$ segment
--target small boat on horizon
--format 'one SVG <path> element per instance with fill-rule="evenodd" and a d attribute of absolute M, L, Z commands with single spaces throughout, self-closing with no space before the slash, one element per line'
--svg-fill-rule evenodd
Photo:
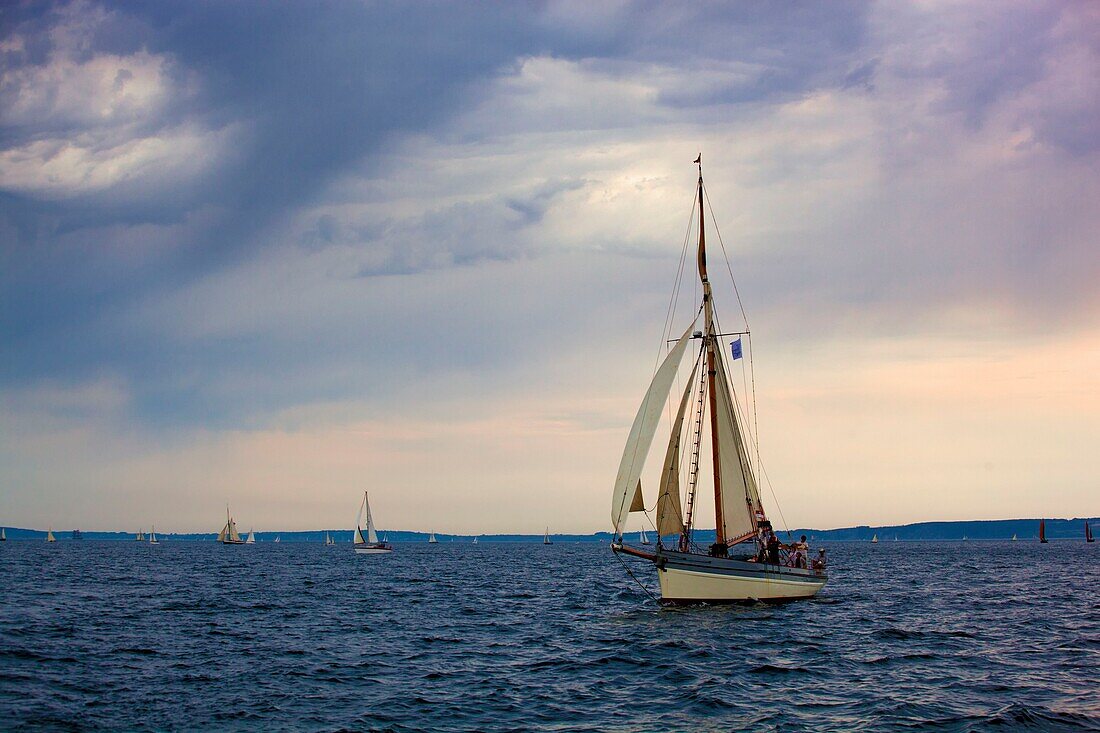
<path fill-rule="evenodd" d="M 333 546 L 337 543 L 331 538 L 330 533 L 326 530 L 324 544 L 326 546 Z"/>
<path fill-rule="evenodd" d="M 255 544 L 256 541 L 254 532 L 250 527 L 250 530 L 246 540 L 245 539 L 245 544 Z"/>
<path fill-rule="evenodd" d="M 743 427 L 727 360 L 742 359 L 742 338 L 749 339 L 747 322 L 741 331 L 727 332 L 720 328 L 707 264 L 704 186 L 699 155 L 695 162 L 700 168 L 691 220 L 698 216 L 698 242 L 696 256 L 701 302 L 693 303 L 691 319 L 679 339 L 670 338 L 681 326 L 661 336 L 660 347 L 668 353 L 654 373 L 629 430 L 616 477 L 611 501 L 612 551 L 653 562 L 663 602 L 733 602 L 782 600 L 814 597 L 827 581 L 824 559 L 809 561 L 804 541 L 782 547 L 762 506 L 756 475 L 762 469 L 752 464 L 752 437 Z M 647 513 L 641 478 L 654 438 L 689 344 L 698 341 L 695 355 L 670 430 L 656 492 L 655 549 L 626 546 L 622 533 L 629 512 Z M 703 445 L 709 445 L 715 513 L 715 540 L 707 547 L 692 542 Z M 664 548 L 661 537 L 679 535 L 676 549 Z M 744 542 L 748 552 L 731 556 L 730 550 Z M 689 243 L 685 240 L 680 267 L 687 260 Z M 680 465 L 687 467 L 686 482 L 680 480 Z"/>
<path fill-rule="evenodd" d="M 1086 520 L 1085 525 L 1085 537 L 1087 543 L 1093 543 L 1094 539 L 1088 522 Z"/>
<path fill-rule="evenodd" d="M 879 541 L 877 537 L 877 534 L 874 534 L 871 540 L 871 543 L 878 543 Z"/>
<path fill-rule="evenodd" d="M 364 496 L 357 515 L 356 524 L 353 540 L 354 552 L 358 554 L 383 554 L 393 552 L 393 547 L 384 541 L 379 541 L 369 505 L 368 493 L 364 490 Z M 362 530 L 364 512 L 366 521 L 366 536 L 364 537 Z"/>
<path fill-rule="evenodd" d="M 473 540 L 472 544 L 478 544 L 478 537 L 474 537 Z"/>
<path fill-rule="evenodd" d="M 639 540 L 640 544 L 644 545 L 648 545 L 652 544 L 645 532 L 644 528 L 641 528 L 640 533 Z"/>
<path fill-rule="evenodd" d="M 543 545 L 549 545 L 553 544 L 550 538 L 549 532 L 548 531 L 548 527 L 546 527 L 543 540 Z"/>
<path fill-rule="evenodd" d="M 141 542 L 145 542 L 145 537 L 143 531 L 139 530 L 135 536 L 134 541 Z"/>
<path fill-rule="evenodd" d="M 281 541 L 281 535 L 275 538 L 274 543 L 280 543 Z"/>
<path fill-rule="evenodd" d="M 56 542 L 56 538 L 54 536 L 52 532 L 52 527 L 49 527 L 47 533 L 45 540 L 48 543 L 52 543 Z"/>
<path fill-rule="evenodd" d="M 1044 544 L 1048 543 L 1045 533 L 1045 519 L 1041 519 L 1039 526 L 1039 539 L 1040 543 Z"/>
<path fill-rule="evenodd" d="M 428 543 L 438 543 L 438 541 L 433 531 L 432 533 L 431 531 L 428 541 Z"/>
<path fill-rule="evenodd" d="M 1018 539 L 1016 534 L 1014 533 L 1011 539 L 1011 541 L 1015 542 Z"/>
<path fill-rule="evenodd" d="M 227 504 L 227 520 L 226 525 L 222 528 L 217 537 L 217 541 L 225 545 L 236 545 L 245 544 L 245 542 L 240 536 L 237 530 L 235 521 L 232 517 Z"/>
<path fill-rule="evenodd" d="M 5 541 L 7 540 L 5 530 L 4 528 L 0 528 L 0 541 Z"/>
<path fill-rule="evenodd" d="M 158 540 L 155 533 L 155 525 L 152 525 L 151 531 L 149 537 L 149 543 L 155 545 L 159 544 Z"/>

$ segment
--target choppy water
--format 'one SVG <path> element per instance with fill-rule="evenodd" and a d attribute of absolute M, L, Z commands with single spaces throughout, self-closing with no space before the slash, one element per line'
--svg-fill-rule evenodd
<path fill-rule="evenodd" d="M 589 544 L 400 545 L 392 556 L 354 556 L 349 548 L 287 543 L 232 547 L 194 543 L 84 542 L 9 542 L 0 547 L 0 728 L 21 730 L 561 730 L 1100 730 L 1100 545 L 1073 543 L 831 544 L 831 581 L 818 599 L 779 606 L 660 608 L 630 579 L 606 547 Z"/>

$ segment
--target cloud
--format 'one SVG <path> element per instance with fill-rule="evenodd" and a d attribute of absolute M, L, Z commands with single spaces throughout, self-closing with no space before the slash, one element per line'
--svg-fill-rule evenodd
<path fill-rule="evenodd" d="M 660 3 L 297 7 L 238 4 L 84 4 L 17 7 L 0 38 L 0 390 L 39 452 L 11 450 L 8 475 L 40 487 L 48 476 L 101 491 L 111 480 L 84 480 L 97 467 L 112 479 L 132 471 L 132 493 L 162 459 L 172 465 L 206 461 L 243 480 L 249 463 L 290 450 L 312 467 L 321 455 L 350 466 L 356 441 L 380 441 L 370 455 L 384 475 L 392 466 L 386 450 L 418 462 L 442 454 L 463 463 L 458 480 L 501 499 L 512 485 L 536 494 L 541 484 L 521 467 L 557 450 L 574 451 L 579 464 L 554 474 L 577 508 L 606 472 L 654 358 L 682 244 L 689 242 L 695 156 L 700 149 L 721 241 L 709 238 L 723 319 L 739 315 L 719 253 L 723 242 L 763 355 L 779 354 L 770 400 L 808 379 L 796 368 L 859 353 L 876 364 L 849 393 L 860 402 L 901 378 L 927 379 L 935 351 L 962 346 L 996 354 L 1025 339 L 1052 361 L 1076 358 L 1100 318 L 1097 154 L 1098 15 L 1085 4 L 963 4 L 735 6 Z M 797 395 L 778 407 L 786 430 L 816 441 L 819 421 L 836 418 L 858 434 L 861 413 L 832 404 L 800 413 Z M 96 434 L 96 450 L 54 474 L 48 435 L 67 447 Z M 491 476 L 480 475 L 471 451 L 477 442 L 508 442 Z M 786 483 L 813 479 L 790 452 L 768 471 Z M 898 420 L 931 427 L 917 400 L 898 400 Z M 901 340 L 914 345 L 897 363 L 880 364 L 875 349 Z M 677 307 L 694 309 L 697 294 L 689 264 Z M 317 447 L 347 428 L 357 435 L 332 455 Z M 852 483 L 866 490 L 884 475 L 866 467 Z M 401 446 L 384 438 L 386 429 L 416 437 Z M 1056 416 L 1033 410 L 1032 419 L 1055 425 Z M 217 484 L 213 471 L 190 479 Z"/>

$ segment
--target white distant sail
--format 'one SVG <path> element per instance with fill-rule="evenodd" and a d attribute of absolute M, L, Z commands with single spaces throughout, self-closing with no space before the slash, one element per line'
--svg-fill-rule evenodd
<path fill-rule="evenodd" d="M 548 530 L 548 526 L 544 534 L 543 545 L 548 545 L 553 544 L 550 538 Z"/>
<path fill-rule="evenodd" d="M 244 544 L 254 544 L 256 542 L 254 532 L 251 528 L 250 531 Z"/>
<path fill-rule="evenodd" d="M 646 545 L 652 544 L 651 543 L 646 534 L 646 533 L 643 527 L 640 531 L 639 540 L 641 544 Z"/>
<path fill-rule="evenodd" d="M 326 531 L 324 544 L 327 546 L 335 545 L 335 543 L 332 539 L 329 532 Z"/>
<path fill-rule="evenodd" d="M 1014 533 L 1011 539 L 1011 541 L 1017 541 L 1017 535 Z"/>
<path fill-rule="evenodd" d="M 0 541 L 6 541 L 6 534 L 4 528 L 0 528 Z"/>
<path fill-rule="evenodd" d="M 274 541 L 276 543 L 280 543 L 281 541 L 281 536 L 277 536 Z"/>
<path fill-rule="evenodd" d="M 52 526 L 48 530 L 47 535 L 45 541 L 49 543 L 56 542 L 56 538 L 54 536 L 52 532 Z"/>
<path fill-rule="evenodd" d="M 473 544 L 478 544 L 478 537 L 474 537 L 473 540 Z"/>
<path fill-rule="evenodd" d="M 876 535 L 875 533 L 871 541 L 873 543 L 878 543 L 877 533 Z"/>
<path fill-rule="evenodd" d="M 429 543 L 435 543 L 439 542 L 437 541 L 434 531 L 430 533 L 430 536 L 428 540 Z"/>
<path fill-rule="evenodd" d="M 141 542 L 145 540 L 144 534 L 140 529 L 136 534 L 134 540 L 135 538 L 135 541 Z"/>
<path fill-rule="evenodd" d="M 155 532 L 155 525 L 152 525 L 151 531 L 149 537 L 149 544 L 160 544 L 156 537 Z"/>
<path fill-rule="evenodd" d="M 227 521 L 219 533 L 217 539 L 220 542 L 224 544 L 243 544 L 244 542 L 239 535 L 237 530 L 235 521 L 232 517 L 228 505 L 227 508 Z"/>

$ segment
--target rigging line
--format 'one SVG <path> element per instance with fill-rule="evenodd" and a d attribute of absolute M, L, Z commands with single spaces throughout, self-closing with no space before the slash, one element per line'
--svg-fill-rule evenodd
<path fill-rule="evenodd" d="M 651 600 L 658 601 L 659 599 L 650 591 L 646 585 L 642 583 L 619 555 L 618 553 L 614 553 L 616 558 L 630 576 L 649 597 Z"/>
<path fill-rule="evenodd" d="M 746 330 L 751 330 L 748 323 L 747 316 L 739 292 L 736 281 L 733 275 L 728 256 L 713 210 L 705 185 L 703 189 L 707 204 L 711 214 L 711 219 L 720 243 L 727 269 L 732 281 L 735 294 L 745 324 Z"/>
<path fill-rule="evenodd" d="M 718 244 L 722 245 L 722 257 L 726 262 L 726 270 L 729 274 L 729 281 L 734 284 L 734 294 L 737 298 L 737 305 L 741 310 L 741 319 L 745 319 L 745 328 L 749 343 L 749 375 L 752 382 L 752 432 L 756 437 L 755 441 L 757 456 L 757 463 L 760 463 L 760 424 L 757 418 L 756 391 L 756 371 L 752 369 L 752 337 L 749 326 L 749 318 L 745 311 L 745 304 L 741 302 L 741 295 L 737 285 L 737 279 L 734 275 L 734 270 L 729 263 L 729 255 L 726 251 L 726 242 L 722 238 L 722 231 L 718 227 L 718 221 L 714 215 L 714 207 L 711 203 L 711 196 L 706 191 L 706 186 L 703 186 L 703 195 L 706 199 L 706 205 L 711 211 L 711 220 L 714 224 L 714 230 L 718 235 Z M 746 365 L 741 364 L 742 372 Z"/>

